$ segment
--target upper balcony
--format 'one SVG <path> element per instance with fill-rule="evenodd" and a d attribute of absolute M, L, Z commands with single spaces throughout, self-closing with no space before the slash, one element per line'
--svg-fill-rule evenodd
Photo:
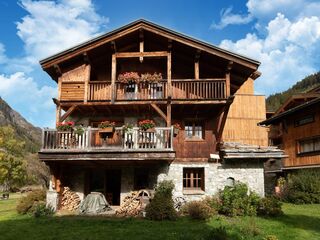
<path fill-rule="evenodd" d="M 175 79 L 171 80 L 171 97 L 169 97 L 169 86 L 167 80 L 163 80 L 156 83 L 146 83 L 126 84 L 118 82 L 115 83 L 114 95 L 112 89 L 112 85 L 110 81 L 91 81 L 86 84 L 83 82 L 76 82 L 72 81 L 68 82 L 63 82 L 61 86 L 61 95 L 60 97 L 61 101 L 101 102 L 125 102 L 148 101 L 164 101 L 171 99 L 175 103 L 190 101 L 218 101 L 225 100 L 228 96 L 226 84 L 226 79 L 222 78 L 217 78 L 213 79 Z"/>

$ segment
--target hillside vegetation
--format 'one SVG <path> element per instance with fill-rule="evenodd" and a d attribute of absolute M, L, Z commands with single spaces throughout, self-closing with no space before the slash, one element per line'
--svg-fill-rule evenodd
<path fill-rule="evenodd" d="M 298 82 L 287 90 L 283 92 L 274 94 L 269 96 L 266 100 L 267 111 L 275 111 L 291 96 L 295 94 L 300 93 L 306 92 L 319 85 L 320 85 L 320 72 L 316 73 L 308 76 Z"/>

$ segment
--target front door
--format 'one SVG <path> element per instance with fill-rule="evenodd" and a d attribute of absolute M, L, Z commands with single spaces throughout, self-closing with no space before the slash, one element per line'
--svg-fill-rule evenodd
<path fill-rule="evenodd" d="M 120 201 L 121 185 L 121 170 L 113 169 L 111 170 L 107 170 L 106 173 L 106 198 L 109 204 L 112 205 L 120 205 Z"/>

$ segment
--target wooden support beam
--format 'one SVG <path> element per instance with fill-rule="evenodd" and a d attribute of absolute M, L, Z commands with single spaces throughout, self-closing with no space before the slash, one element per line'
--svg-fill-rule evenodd
<path fill-rule="evenodd" d="M 91 66 L 91 62 L 87 52 L 84 52 L 83 55 L 83 57 L 85 64 L 89 65 L 90 64 Z"/>
<path fill-rule="evenodd" d="M 171 52 L 172 48 L 172 39 L 168 39 L 168 52 Z"/>
<path fill-rule="evenodd" d="M 115 53 L 117 52 L 116 42 L 115 41 L 111 41 L 111 48 L 114 54 Z"/>
<path fill-rule="evenodd" d="M 77 105 L 73 105 L 67 110 L 68 111 L 64 113 L 60 118 L 60 122 L 62 122 L 68 117 L 73 113 L 71 112 L 75 112 L 74 111 L 77 107 Z"/>
<path fill-rule="evenodd" d="M 168 52 L 167 55 L 167 84 L 168 98 L 171 99 L 172 97 L 172 89 L 171 72 L 171 63 L 172 61 L 171 56 L 171 52 Z"/>
<path fill-rule="evenodd" d="M 194 62 L 194 78 L 197 80 L 199 80 L 199 61 L 200 60 Z"/>
<path fill-rule="evenodd" d="M 61 76 L 62 74 L 62 72 L 58 64 L 57 64 L 53 65 L 53 66 L 58 76 Z"/>
<path fill-rule="evenodd" d="M 58 79 L 58 101 L 62 100 L 61 99 L 62 85 L 62 80 L 61 75 Z"/>
<path fill-rule="evenodd" d="M 84 102 L 86 103 L 88 99 L 89 83 L 90 80 L 91 66 L 92 65 L 88 64 L 85 66 L 85 70 L 84 85 Z"/>
<path fill-rule="evenodd" d="M 152 103 L 150 105 L 154 108 L 159 115 L 166 121 L 167 121 L 167 116 L 156 104 Z"/>
<path fill-rule="evenodd" d="M 111 78 L 111 103 L 114 103 L 115 102 L 116 94 L 116 87 L 115 83 L 116 79 L 116 54 L 113 54 L 112 57 L 112 61 Z"/>
<path fill-rule="evenodd" d="M 226 71 L 225 77 L 226 79 L 226 97 L 228 98 L 230 95 L 230 81 L 231 81 L 230 77 L 233 63 L 232 61 L 229 61 Z"/>
<path fill-rule="evenodd" d="M 218 143 L 217 146 L 221 141 L 224 128 L 227 118 L 230 107 L 234 99 L 234 96 L 230 96 L 226 104 L 222 110 L 219 115 L 216 131 L 216 142 Z M 216 150 L 218 150 L 217 148 Z"/>
<path fill-rule="evenodd" d="M 139 52 L 142 53 L 144 52 L 144 34 L 143 29 L 138 30 L 140 31 L 139 34 L 140 41 L 139 44 Z M 143 61 L 143 56 L 140 56 L 139 59 L 142 64 Z"/>
<path fill-rule="evenodd" d="M 166 121 L 167 123 L 167 127 L 170 127 L 171 125 L 171 104 L 169 101 L 167 104 L 167 117 Z"/>
<path fill-rule="evenodd" d="M 115 53 L 115 57 L 118 58 L 124 58 L 139 57 L 137 58 L 144 57 L 166 57 L 168 56 L 168 52 L 164 51 L 155 51 L 153 52 L 121 52 Z"/>
<path fill-rule="evenodd" d="M 61 117 L 61 106 L 60 105 L 56 105 L 56 127 L 60 121 Z"/>

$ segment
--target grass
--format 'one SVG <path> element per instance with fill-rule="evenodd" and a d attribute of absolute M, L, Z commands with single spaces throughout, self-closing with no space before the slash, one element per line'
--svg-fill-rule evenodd
<path fill-rule="evenodd" d="M 223 225 L 227 230 L 232 240 L 243 239 L 261 240 L 267 235 L 275 235 L 281 240 L 320 239 L 320 205 L 300 205 L 284 204 L 284 209 L 285 215 L 277 218 L 246 217 L 230 218 L 219 216 L 214 217 L 209 221 L 194 221 L 187 218 L 180 218 L 179 220 L 172 222 L 167 221 L 157 222 L 140 219 L 126 218 L 128 219 L 97 217 L 65 216 L 42 218 L 37 219 L 30 216 L 21 216 L 16 213 L 15 208 L 17 201 L 21 196 L 17 194 L 11 194 L 9 200 L 0 201 L 0 239 L 30 239 L 34 240 L 43 239 L 75 239 L 79 240 L 100 239 L 146 239 L 150 240 L 157 239 L 182 239 L 186 240 L 191 239 L 203 239 L 212 229 Z"/>

